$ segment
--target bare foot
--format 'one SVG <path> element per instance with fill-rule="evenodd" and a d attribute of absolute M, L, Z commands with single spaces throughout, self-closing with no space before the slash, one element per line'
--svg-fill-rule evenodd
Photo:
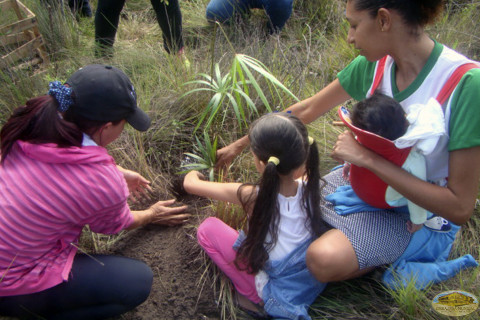
<path fill-rule="evenodd" d="M 419 230 L 423 227 L 423 224 L 414 224 L 410 221 L 407 221 L 407 230 L 412 234 Z"/>

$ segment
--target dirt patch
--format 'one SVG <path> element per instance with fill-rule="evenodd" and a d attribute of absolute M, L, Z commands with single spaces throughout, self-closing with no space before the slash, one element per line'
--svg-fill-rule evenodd
<path fill-rule="evenodd" d="M 196 238 L 196 230 L 199 224 L 207 217 L 213 214 L 210 204 L 210 200 L 186 194 L 183 188 L 183 177 L 177 174 L 180 169 L 180 159 L 184 158 L 185 148 L 191 148 L 191 133 L 180 136 L 186 141 L 175 141 L 176 148 L 171 150 L 167 144 L 146 146 L 144 149 L 169 150 L 157 158 L 153 156 L 145 161 L 156 164 L 152 171 L 160 174 L 151 174 L 148 179 L 152 181 L 153 193 L 149 199 L 138 203 L 129 202 L 132 210 L 143 210 L 157 201 L 176 198 L 178 202 L 189 206 L 189 212 L 193 215 L 185 225 L 174 227 L 166 227 L 150 225 L 121 234 L 103 253 L 125 256 L 143 261 L 152 269 L 154 275 L 152 289 L 148 298 L 145 302 L 136 308 L 122 315 L 109 320 L 191 319 L 214 320 L 221 320 L 221 309 L 217 302 L 219 293 L 215 289 L 216 282 L 212 270 L 206 270 L 206 255 L 198 244 Z M 132 140 L 118 141 L 119 149 L 124 150 L 121 146 L 135 143 Z M 123 167 L 130 168 L 135 167 L 133 163 L 122 163 Z M 119 158 L 126 155 L 121 154 L 115 155 L 116 150 L 112 148 L 112 156 Z M 155 130 L 162 130 L 162 124 L 157 120 Z M 176 139 L 180 138 L 175 134 Z"/>
<path fill-rule="evenodd" d="M 176 198 L 178 202 L 189 206 L 189 212 L 193 215 L 185 225 L 176 227 L 166 227 L 150 225 L 123 234 L 108 251 L 108 253 L 137 259 L 143 261 L 152 268 L 154 275 L 152 289 L 148 298 L 145 302 L 133 310 L 111 320 L 189 319 L 216 320 L 221 320 L 221 307 L 217 303 L 220 293 L 215 289 L 214 282 L 219 280 L 205 263 L 209 260 L 197 242 L 196 237 L 196 229 L 205 218 L 214 214 L 210 206 L 209 200 L 186 194 L 182 187 L 183 181 L 180 177 L 171 175 L 158 178 L 156 188 L 157 192 L 148 203 L 133 205 L 132 210 L 144 209 L 156 200 Z M 236 319 L 245 319 L 242 311 L 238 313 Z M 231 319 L 231 314 L 226 316 Z"/>
<path fill-rule="evenodd" d="M 123 315 L 118 319 L 220 319 L 220 314 L 215 302 L 215 298 L 211 284 L 200 283 L 201 278 L 204 271 L 200 248 L 195 244 L 195 240 L 192 236 L 193 230 L 182 227 L 169 228 L 154 226 L 147 226 L 130 233 L 120 241 L 113 253 L 142 260 L 150 266 L 155 274 L 151 293 L 147 301 L 135 309 Z"/>

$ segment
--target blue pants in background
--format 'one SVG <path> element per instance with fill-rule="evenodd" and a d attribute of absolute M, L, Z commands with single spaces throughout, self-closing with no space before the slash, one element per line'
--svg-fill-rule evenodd
<path fill-rule="evenodd" d="M 293 0 L 211 0 L 207 6 L 206 11 L 206 16 L 209 21 L 227 22 L 235 13 L 245 13 L 252 9 L 264 9 L 269 19 L 269 28 L 270 32 L 278 32 L 282 29 L 292 13 L 293 4 Z"/>

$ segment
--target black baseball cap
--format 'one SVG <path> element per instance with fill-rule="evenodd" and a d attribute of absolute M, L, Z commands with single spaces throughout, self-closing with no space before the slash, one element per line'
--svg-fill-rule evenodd
<path fill-rule="evenodd" d="M 74 104 L 72 107 L 72 111 L 81 116 L 91 120 L 110 122 L 119 121 L 124 119 L 135 129 L 141 131 L 146 131 L 150 125 L 150 119 L 148 115 L 137 106 L 137 99 L 135 90 L 128 76 L 121 70 L 113 66 L 97 64 L 92 64 L 81 68 L 72 75 L 66 82 L 72 89 L 73 93 Z"/>

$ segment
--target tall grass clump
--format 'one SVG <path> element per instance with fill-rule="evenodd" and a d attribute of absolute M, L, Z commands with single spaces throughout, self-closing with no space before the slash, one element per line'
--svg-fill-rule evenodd
<path fill-rule="evenodd" d="M 37 95 L 42 89 L 46 91 L 48 90 L 42 80 L 37 77 L 30 77 L 29 72 L 24 70 L 11 68 L 0 70 L 0 125 L 4 124 L 8 117 L 16 107 L 25 104 L 26 101 L 33 96 Z"/>
<path fill-rule="evenodd" d="M 75 54 L 75 52 L 70 52 L 68 48 L 80 48 L 81 40 L 79 32 L 78 24 L 66 3 L 65 4 L 61 1 L 39 1 L 27 0 L 23 2 L 33 11 L 34 11 L 37 18 L 39 30 L 45 42 L 52 60 L 59 60 L 64 59 L 71 54 Z"/>
<path fill-rule="evenodd" d="M 480 31 L 477 26 L 480 19 L 480 2 L 476 1 L 452 1 L 447 2 L 444 14 L 431 29 L 427 30 L 434 39 L 456 50 L 474 60 L 480 60 Z"/>
<path fill-rule="evenodd" d="M 395 289 L 386 289 L 387 291 L 392 297 L 398 308 L 396 311 L 395 317 L 400 317 L 406 319 L 434 319 L 436 318 L 428 315 L 429 305 L 431 303 L 425 294 L 431 289 L 427 288 L 423 291 L 415 289 L 415 280 L 413 280 L 404 287 L 402 285 Z"/>

